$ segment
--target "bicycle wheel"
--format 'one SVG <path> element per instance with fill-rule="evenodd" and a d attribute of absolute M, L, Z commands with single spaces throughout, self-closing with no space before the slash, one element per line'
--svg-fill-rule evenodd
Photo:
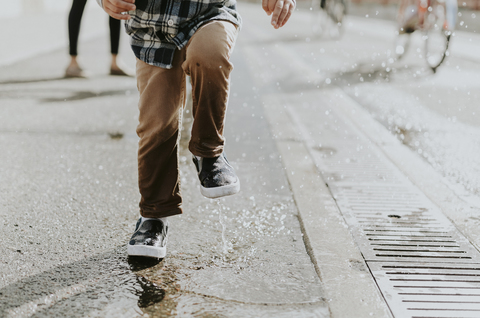
<path fill-rule="evenodd" d="M 452 33 L 449 29 L 447 18 L 447 11 L 444 0 L 443 2 L 437 1 L 429 8 L 425 16 L 424 26 L 425 56 L 427 63 L 434 72 L 443 62 L 448 54 L 448 50 L 451 34 Z"/>

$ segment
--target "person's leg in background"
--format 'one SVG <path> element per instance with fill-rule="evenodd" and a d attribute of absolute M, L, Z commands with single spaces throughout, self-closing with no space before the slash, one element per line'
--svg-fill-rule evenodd
<path fill-rule="evenodd" d="M 128 74 L 119 66 L 117 62 L 117 58 L 119 50 L 120 37 L 121 27 L 121 21 L 113 18 L 109 17 L 110 42 L 111 54 L 111 58 L 110 75 L 128 76 Z"/>
<path fill-rule="evenodd" d="M 66 70 L 65 75 L 67 77 L 86 77 L 82 69 L 79 65 L 77 59 L 78 52 L 78 48 L 77 48 L 80 29 L 81 21 L 87 0 L 73 0 L 71 9 L 69 14 L 68 21 L 69 48 L 69 53 L 71 58 L 70 63 Z"/>

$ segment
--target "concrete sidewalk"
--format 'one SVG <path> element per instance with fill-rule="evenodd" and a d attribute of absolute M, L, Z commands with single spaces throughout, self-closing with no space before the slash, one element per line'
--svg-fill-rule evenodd
<path fill-rule="evenodd" d="M 465 309 L 459 299 L 447 298 L 452 294 L 468 298 L 462 291 L 477 283 L 461 273 L 460 268 L 471 269 L 477 276 L 479 256 L 478 223 L 472 224 L 479 212 L 479 206 L 463 200 L 421 156 L 421 149 L 415 153 L 386 127 L 388 112 L 381 114 L 386 117 L 375 118 L 376 113 L 367 111 L 374 104 L 381 109 L 391 107 L 400 112 L 404 111 L 402 104 L 411 102 L 405 98 L 437 97 L 439 104 L 446 94 L 439 94 L 420 58 L 397 62 L 393 74 L 389 74 L 388 58 L 394 36 L 394 24 L 383 21 L 348 17 L 342 38 L 329 38 L 328 25 L 322 25 L 322 15 L 303 11 L 304 24 L 289 24 L 282 35 L 262 26 L 261 13 L 249 12 L 255 19 L 243 35 L 250 40 L 242 49 L 254 75 L 253 90 L 263 97 L 262 102 L 285 167 L 308 241 L 307 245 L 329 299 L 329 306 L 332 316 L 349 317 L 353 313 L 341 312 L 342 307 L 357 311 L 353 316 L 387 316 L 381 298 L 385 299 L 394 317 L 475 317 L 480 309 L 477 303 Z M 478 80 L 479 68 L 474 55 L 479 50 L 471 44 L 478 35 L 463 33 L 455 38 L 450 59 L 435 80 L 456 85 L 462 83 L 463 77 L 449 76 L 453 64 L 459 69 L 466 65 Z M 408 89 L 425 87 L 427 82 L 430 87 L 410 97 Z M 446 105 L 454 108 L 459 101 L 465 101 L 468 94 L 455 94 L 458 101 Z M 449 279 L 453 274 L 463 278 L 464 285 L 454 285 L 461 280 Z M 415 105 L 411 117 L 421 112 L 421 105 Z M 365 295 L 371 303 L 363 308 L 364 300 Z M 382 295 L 380 299 L 376 285 L 380 288 Z M 475 111 L 468 113 L 465 117 L 475 115 Z M 448 247 L 443 238 L 453 244 Z M 357 258 L 359 248 L 363 257 Z M 411 80 L 420 74 L 422 79 Z M 341 231 L 348 226 L 349 231 Z"/>

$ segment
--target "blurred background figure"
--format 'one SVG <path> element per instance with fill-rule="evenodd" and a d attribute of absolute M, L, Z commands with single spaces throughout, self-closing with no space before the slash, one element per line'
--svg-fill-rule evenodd
<path fill-rule="evenodd" d="M 82 16 L 84 11 L 87 0 L 73 0 L 72 6 L 68 17 L 69 49 L 69 53 L 71 57 L 70 63 L 65 72 L 65 77 L 86 77 L 84 71 L 79 65 L 77 59 L 78 51 L 77 47 Z M 110 75 L 129 76 L 126 72 L 119 67 L 117 63 L 117 58 L 119 47 L 121 21 L 109 17 L 110 40 L 111 52 L 111 58 Z"/>

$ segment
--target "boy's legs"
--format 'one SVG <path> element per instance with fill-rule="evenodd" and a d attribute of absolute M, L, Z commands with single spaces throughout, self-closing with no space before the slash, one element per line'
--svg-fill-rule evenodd
<path fill-rule="evenodd" d="M 229 22 L 215 21 L 200 28 L 191 39 L 188 46 L 175 54 L 173 68 L 169 70 L 151 66 L 141 61 L 137 61 L 137 79 L 140 96 L 139 108 L 140 112 L 137 133 L 140 137 L 138 157 L 139 185 L 141 195 L 140 210 L 142 217 L 139 221 L 128 247 L 129 255 L 163 258 L 166 252 L 166 237 L 168 226 L 164 217 L 182 213 L 178 174 L 178 147 L 179 125 L 182 109 L 185 102 L 185 74 L 190 75 L 192 79 L 194 124 L 192 130 L 192 138 L 189 148 L 194 155 L 208 158 L 219 157 L 223 150 L 223 128 L 229 90 L 229 75 L 233 67 L 229 61 L 237 31 L 235 26 Z M 235 178 L 235 188 L 239 187 L 238 180 L 232 170 L 221 168 L 212 172 L 225 181 Z M 225 195 L 225 190 L 220 194 Z"/>
<path fill-rule="evenodd" d="M 229 90 L 229 75 L 233 67 L 229 60 L 234 44 L 237 32 L 236 26 L 227 21 L 214 21 L 203 26 L 196 32 L 185 49 L 176 52 L 172 69 L 165 69 L 149 65 L 139 60 L 137 62 L 137 83 L 140 94 L 139 108 L 140 112 L 137 133 L 140 138 L 138 155 L 139 185 L 141 195 L 140 212 L 142 216 L 155 218 L 164 217 L 181 213 L 178 174 L 177 142 L 179 131 L 179 124 L 182 108 L 185 102 L 185 74 L 191 75 L 193 91 L 193 111 L 194 121 L 189 149 L 194 155 L 209 158 L 218 156 L 222 153 L 224 143 L 223 128 Z"/>

